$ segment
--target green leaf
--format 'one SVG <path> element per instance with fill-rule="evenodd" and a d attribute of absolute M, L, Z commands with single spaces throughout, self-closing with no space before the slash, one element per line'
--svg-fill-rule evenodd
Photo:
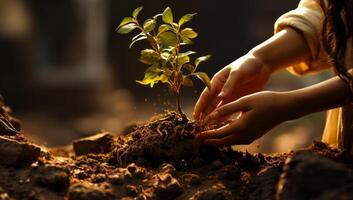
<path fill-rule="evenodd" d="M 144 85 L 150 85 L 151 88 L 153 88 L 154 84 L 158 83 L 160 81 L 165 81 L 165 75 L 161 74 L 163 71 L 160 69 L 159 68 L 158 64 L 155 64 L 151 66 L 145 71 L 145 74 L 143 80 L 139 81 L 140 80 L 135 81 L 137 82 Z"/>
<path fill-rule="evenodd" d="M 192 51 L 186 51 L 188 52 L 180 53 L 178 55 L 179 59 L 181 57 L 188 56 L 194 54 L 196 54 L 196 52 Z"/>
<path fill-rule="evenodd" d="M 161 55 L 162 59 L 166 61 L 169 61 L 171 54 L 168 52 L 162 52 Z"/>
<path fill-rule="evenodd" d="M 147 36 L 142 36 L 138 38 L 137 37 L 134 41 L 133 39 L 129 46 L 130 49 L 136 42 L 147 39 Z"/>
<path fill-rule="evenodd" d="M 159 76 L 160 81 L 163 83 L 169 83 L 168 78 L 165 74 L 163 74 Z"/>
<path fill-rule="evenodd" d="M 170 7 L 167 7 L 164 11 L 162 17 L 163 22 L 170 24 L 174 23 L 173 22 L 173 15 L 172 11 Z"/>
<path fill-rule="evenodd" d="M 145 49 L 141 51 L 141 55 L 139 59 L 142 63 L 147 64 L 153 64 L 159 61 L 159 57 L 157 53 L 158 52 L 156 52 L 152 49 Z"/>
<path fill-rule="evenodd" d="M 192 41 L 188 38 L 184 36 L 181 36 L 181 41 L 182 41 L 181 45 L 187 45 L 192 44 Z"/>
<path fill-rule="evenodd" d="M 137 19 L 138 16 L 140 12 L 143 8 L 141 5 L 140 7 L 138 7 L 134 10 L 132 14 L 133 18 Z"/>
<path fill-rule="evenodd" d="M 187 76 L 183 76 L 182 85 L 189 87 L 193 87 L 194 85 L 192 80 Z"/>
<path fill-rule="evenodd" d="M 172 47 L 176 45 L 177 41 L 176 35 L 174 33 L 167 31 L 169 32 L 164 32 L 158 35 L 157 36 L 158 41 L 162 47 L 162 48 L 166 48 L 172 46 Z"/>
<path fill-rule="evenodd" d="M 142 32 L 132 38 L 132 41 L 137 39 L 138 38 L 142 36 L 146 36 L 144 32 Z"/>
<path fill-rule="evenodd" d="M 167 52 L 171 53 L 175 52 L 175 47 L 171 46 L 165 48 L 164 49 L 163 47 L 162 52 Z"/>
<path fill-rule="evenodd" d="M 181 33 L 182 35 L 188 38 L 193 39 L 191 38 L 196 38 L 198 36 L 198 32 L 197 34 L 193 29 L 189 28 L 186 28 L 182 30 Z"/>
<path fill-rule="evenodd" d="M 167 31 L 172 30 L 172 27 L 170 25 L 166 24 L 163 24 L 159 26 L 158 30 L 158 34 L 160 34 Z"/>
<path fill-rule="evenodd" d="M 207 56 L 203 56 L 196 59 L 194 63 L 195 63 L 195 70 L 197 68 L 200 63 L 208 60 L 211 56 L 212 55 L 205 55 Z"/>
<path fill-rule="evenodd" d="M 124 25 L 119 28 L 117 32 L 121 34 L 127 34 L 129 33 L 138 27 L 135 23 L 130 23 L 125 25 Z"/>
<path fill-rule="evenodd" d="M 164 71 L 162 69 L 161 70 L 158 64 L 154 64 L 152 65 L 148 68 L 146 69 L 145 73 L 158 74 Z"/>
<path fill-rule="evenodd" d="M 153 16 L 153 19 L 158 20 L 156 19 L 164 14 L 161 13 L 159 14 L 157 14 Z"/>
<path fill-rule="evenodd" d="M 210 91 L 211 87 L 210 82 L 210 79 L 206 73 L 204 72 L 198 72 L 190 74 L 193 75 L 200 79 L 207 87 Z"/>
<path fill-rule="evenodd" d="M 185 63 L 184 65 L 183 63 L 181 70 L 186 73 L 183 74 L 187 74 L 187 75 L 194 72 L 195 70 L 195 66 L 190 63 Z"/>
<path fill-rule="evenodd" d="M 148 19 L 144 22 L 143 27 L 145 31 L 145 32 L 149 32 L 151 31 L 155 28 L 156 24 L 156 20 L 152 19 Z"/>
<path fill-rule="evenodd" d="M 190 62 L 190 57 L 188 56 L 184 56 L 182 57 L 178 57 L 178 67 L 181 68 L 183 64 L 184 65 L 186 63 Z"/>
<path fill-rule="evenodd" d="M 129 17 L 125 17 L 121 22 L 119 25 L 116 29 L 116 31 L 121 27 L 125 25 L 130 23 L 134 23 L 135 21 L 133 18 Z"/>
<path fill-rule="evenodd" d="M 193 16 L 194 16 L 197 14 L 195 13 L 191 14 L 187 14 L 181 17 L 178 23 L 179 26 L 181 26 L 187 22 L 190 22 L 188 21 L 192 20 Z"/>
<path fill-rule="evenodd" d="M 144 85 L 150 85 L 151 88 L 153 88 L 155 84 L 157 84 L 160 80 L 163 83 L 169 83 L 168 78 L 167 76 L 163 74 L 161 75 L 149 74 L 145 74 L 145 76 L 143 80 L 141 81 L 137 80 L 136 82 L 141 84 Z"/>

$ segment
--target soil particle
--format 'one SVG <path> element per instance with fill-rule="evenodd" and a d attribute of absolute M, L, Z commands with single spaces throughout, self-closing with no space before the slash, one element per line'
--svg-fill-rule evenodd
<path fill-rule="evenodd" d="M 0 136 L 0 163 L 1 165 L 12 166 L 16 167 L 25 166 L 37 161 L 41 151 L 39 147 L 29 143 L 21 141 L 17 141 L 13 139 L 4 136 Z"/>
<path fill-rule="evenodd" d="M 225 186 L 221 183 L 218 183 L 208 188 L 198 192 L 192 197 L 191 196 L 190 200 L 231 200 L 231 192 L 227 190 L 226 190 Z"/>
<path fill-rule="evenodd" d="M 223 165 L 223 163 L 218 159 L 214 160 L 211 164 L 211 168 L 210 166 L 211 170 L 216 170 L 220 169 Z"/>
<path fill-rule="evenodd" d="M 280 174 L 282 170 L 282 165 L 271 165 L 266 167 L 265 167 L 258 172 L 257 174 L 252 177 L 247 190 L 246 192 L 249 194 L 249 200 L 264 199 L 272 199 L 275 197 L 277 182 L 279 178 Z"/>
<path fill-rule="evenodd" d="M 106 175 L 104 174 L 98 173 L 100 174 L 97 174 L 93 175 L 92 182 L 95 183 L 101 183 L 105 181 L 106 177 Z"/>
<path fill-rule="evenodd" d="M 39 166 L 32 169 L 32 171 L 31 175 L 36 184 L 50 188 L 54 190 L 59 190 L 66 189 L 69 184 L 69 170 L 67 167 L 63 167 L 55 165 L 46 165 L 44 166 Z"/>
<path fill-rule="evenodd" d="M 239 180 L 240 174 L 241 174 L 241 170 L 240 170 L 239 166 L 238 166 L 234 164 L 228 164 L 230 165 L 226 165 L 221 168 L 218 175 L 219 178 L 225 180 Z"/>
<path fill-rule="evenodd" d="M 126 193 L 127 195 L 132 196 L 137 196 L 139 192 L 137 187 L 132 185 L 126 185 L 125 187 Z"/>
<path fill-rule="evenodd" d="M 11 135 L 9 136 L 20 134 L 21 129 L 21 125 L 19 120 L 11 116 L 12 112 L 13 111 L 9 108 L 11 107 L 6 106 L 4 101 L 3 99 L 1 100 L 0 98 L 0 135 Z"/>
<path fill-rule="evenodd" d="M 71 186 L 68 193 L 68 199 L 71 200 L 105 200 L 112 199 L 112 195 L 106 191 L 105 191 L 102 189 L 97 187 L 85 185 L 85 184 L 78 183 Z"/>
<path fill-rule="evenodd" d="M 111 134 L 104 132 L 105 133 L 100 133 L 92 136 L 80 139 L 76 141 L 74 141 L 73 146 L 75 153 L 76 156 L 78 156 L 90 154 L 94 154 L 107 153 L 111 152 L 111 150 L 113 142 L 113 137 Z"/>
<path fill-rule="evenodd" d="M 180 178 L 183 183 L 187 185 L 193 186 L 197 186 L 201 184 L 201 179 L 199 175 L 195 174 L 183 174 Z"/>
<path fill-rule="evenodd" d="M 163 200 L 175 199 L 177 197 L 183 192 L 183 189 L 177 180 L 171 174 L 167 173 L 160 173 L 153 176 L 151 181 L 154 189 L 156 199 Z"/>
<path fill-rule="evenodd" d="M 300 152 L 287 159 L 284 169 L 284 173 L 282 174 L 278 184 L 278 191 L 277 196 L 281 199 L 313 199 L 318 197 L 324 191 L 329 191 L 336 188 L 341 188 L 353 181 L 352 171 L 343 164 L 335 162 L 332 160 L 324 157 L 312 152 Z"/>
<path fill-rule="evenodd" d="M 131 163 L 131 164 L 127 166 L 127 170 L 131 173 L 134 178 L 143 178 L 145 175 L 146 174 L 146 170 L 144 168 L 136 166 L 136 164 L 135 163 Z"/>
<path fill-rule="evenodd" d="M 317 200 L 347 200 L 352 199 L 353 195 L 353 183 L 350 184 L 342 187 L 343 188 L 338 188 L 327 191 L 323 191 L 321 195 L 317 198 L 314 199 Z"/>
<path fill-rule="evenodd" d="M 163 163 L 160 168 L 162 169 L 159 171 L 167 173 L 174 175 L 175 175 L 176 171 L 176 169 L 172 164 L 164 163 Z"/>

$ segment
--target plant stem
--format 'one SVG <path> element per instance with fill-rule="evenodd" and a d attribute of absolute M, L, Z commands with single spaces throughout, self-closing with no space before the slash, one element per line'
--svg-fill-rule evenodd
<path fill-rule="evenodd" d="M 178 111 L 181 116 L 183 120 L 183 121 L 187 121 L 187 117 L 186 116 L 183 112 L 181 108 L 181 106 L 180 93 L 176 91 L 175 93 L 177 102 Z"/>

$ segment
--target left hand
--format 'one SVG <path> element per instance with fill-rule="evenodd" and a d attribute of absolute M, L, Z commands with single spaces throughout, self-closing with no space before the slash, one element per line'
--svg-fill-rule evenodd
<path fill-rule="evenodd" d="M 292 114 L 288 102 L 289 102 L 284 93 L 268 92 L 261 92 L 246 96 L 225 105 L 219 107 L 215 110 L 207 117 L 205 119 L 205 123 L 214 123 L 234 114 L 240 113 L 237 119 L 234 119 L 229 123 L 217 129 L 209 130 L 198 134 L 197 137 L 202 140 L 207 144 L 222 147 L 232 145 L 249 144 L 266 133 L 268 131 L 277 125 L 291 118 Z"/>

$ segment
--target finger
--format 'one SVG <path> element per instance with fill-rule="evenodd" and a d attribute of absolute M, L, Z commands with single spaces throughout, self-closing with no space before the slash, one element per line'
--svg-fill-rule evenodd
<path fill-rule="evenodd" d="M 207 125 L 212 125 L 219 124 L 225 122 L 229 121 L 227 122 L 229 123 L 230 118 L 231 120 L 232 115 L 230 115 L 220 118 L 210 121 L 207 122 Z"/>
<path fill-rule="evenodd" d="M 204 120 L 204 123 L 208 123 L 211 121 L 223 118 L 224 117 L 231 115 L 238 112 L 244 111 L 246 110 L 245 108 L 247 107 L 244 100 L 240 99 L 236 101 L 235 101 L 219 107 L 214 111 L 207 116 Z"/>
<path fill-rule="evenodd" d="M 218 95 L 211 101 L 212 102 L 208 104 L 204 110 L 203 114 L 206 116 L 213 112 L 218 106 L 221 102 L 222 100 Z"/>
<path fill-rule="evenodd" d="M 204 144 L 210 145 L 218 147 L 225 147 L 233 145 L 239 145 L 248 144 L 252 142 L 247 136 L 247 135 L 249 135 L 244 132 L 240 133 L 239 131 L 239 133 L 235 133 L 231 135 L 222 138 L 216 139 L 208 139 L 204 141 Z"/>
<path fill-rule="evenodd" d="M 200 116 L 205 107 L 206 107 L 211 95 L 209 90 L 206 87 L 201 94 L 198 100 L 195 105 L 194 109 L 193 116 L 195 120 L 200 120 Z"/>
<path fill-rule="evenodd" d="M 233 71 L 234 72 L 231 72 L 221 91 L 219 95 L 220 98 L 222 99 L 226 99 L 232 96 L 234 96 L 234 88 L 236 88 L 236 86 L 239 80 L 239 74 L 237 72 Z"/>
<path fill-rule="evenodd" d="M 195 106 L 193 115 L 194 117 L 194 119 L 199 120 L 201 119 L 201 114 L 205 116 L 206 115 L 205 111 L 209 104 L 216 104 L 218 100 L 217 99 L 217 98 L 219 91 L 216 86 L 212 87 L 210 88 L 212 89 L 205 88 L 203 92 L 201 94 Z"/>
<path fill-rule="evenodd" d="M 233 133 L 242 130 L 242 128 L 239 124 L 239 121 L 233 121 L 233 122 L 223 126 L 217 129 L 210 130 L 199 133 L 196 137 L 201 140 L 209 139 L 222 138 L 232 134 Z"/>
<path fill-rule="evenodd" d="M 203 113 L 208 106 L 209 106 L 210 102 L 215 100 L 218 95 L 226 82 L 230 72 L 231 71 L 227 68 L 228 69 L 223 69 L 214 76 L 211 81 L 211 88 L 210 90 L 206 88 L 204 90 L 200 96 L 195 106 L 193 115 L 195 120 L 200 120 L 200 113 Z M 215 103 L 211 103 L 212 105 L 217 104 L 216 102 L 219 100 L 216 100 Z"/>

